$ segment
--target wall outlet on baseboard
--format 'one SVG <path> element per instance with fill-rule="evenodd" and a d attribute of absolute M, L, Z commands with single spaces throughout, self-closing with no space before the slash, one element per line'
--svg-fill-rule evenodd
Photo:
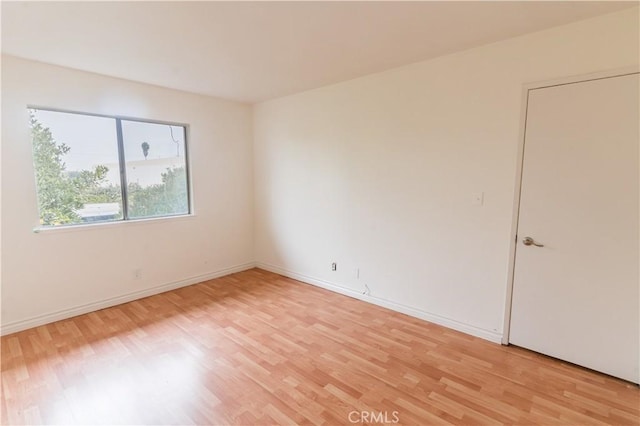
<path fill-rule="evenodd" d="M 334 261 L 331 265 L 331 270 L 333 271 L 337 271 L 337 263 L 335 262 Z"/>

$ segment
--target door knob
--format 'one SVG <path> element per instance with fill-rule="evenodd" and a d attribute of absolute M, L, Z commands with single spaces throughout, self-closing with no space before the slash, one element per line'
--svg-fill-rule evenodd
<path fill-rule="evenodd" d="M 527 246 L 529 246 L 533 245 L 537 247 L 544 247 L 544 245 L 542 244 L 536 243 L 534 239 L 530 237 L 525 237 L 523 240 L 523 244 Z"/>

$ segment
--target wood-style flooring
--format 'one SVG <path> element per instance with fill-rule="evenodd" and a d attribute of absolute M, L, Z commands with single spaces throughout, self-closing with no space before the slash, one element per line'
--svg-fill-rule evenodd
<path fill-rule="evenodd" d="M 255 269 L 2 337 L 2 376 L 1 424 L 246 424 L 407 424 L 420 425 L 461 424 L 574 424 L 640 424 L 640 392 L 637 386 L 521 349 L 495 344 L 258 269 Z"/>

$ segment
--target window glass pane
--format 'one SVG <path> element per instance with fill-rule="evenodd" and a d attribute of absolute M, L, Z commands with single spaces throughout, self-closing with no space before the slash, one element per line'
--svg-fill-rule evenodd
<path fill-rule="evenodd" d="M 47 226 L 107 221 L 122 219 L 122 196 L 120 183 L 116 127 L 114 119 L 76 114 L 30 109 L 30 124 L 33 148 L 39 211 L 41 224 Z"/>
<path fill-rule="evenodd" d="M 186 165 L 185 138 L 185 128 L 181 126 L 122 120 L 122 128 L 126 169 L 128 196 L 128 212 L 130 218 L 148 217 L 185 214 L 189 213 Z"/>

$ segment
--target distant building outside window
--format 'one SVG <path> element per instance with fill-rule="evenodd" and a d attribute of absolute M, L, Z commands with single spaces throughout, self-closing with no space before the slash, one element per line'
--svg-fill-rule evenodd
<path fill-rule="evenodd" d="M 38 108 L 29 108 L 30 124 L 40 223 L 46 227 L 182 215 L 190 214 L 189 186 L 187 164 L 186 126 L 176 124 L 115 117 L 57 111 Z"/>

